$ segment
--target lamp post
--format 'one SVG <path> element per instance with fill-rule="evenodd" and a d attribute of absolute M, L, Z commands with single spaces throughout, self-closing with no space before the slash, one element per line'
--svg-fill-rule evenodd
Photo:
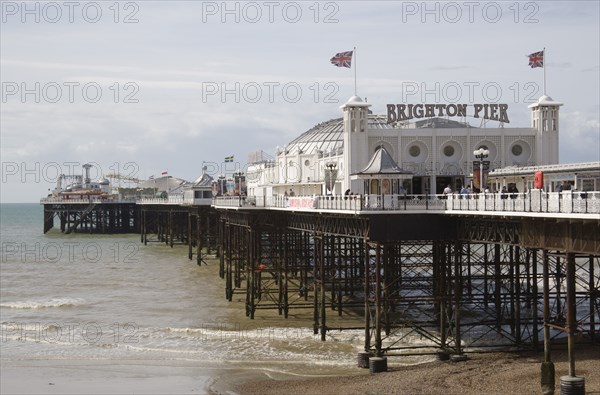
<path fill-rule="evenodd" d="M 224 175 L 220 175 L 218 179 L 218 195 L 223 196 L 225 196 L 227 192 L 226 183 L 226 179 Z"/>
<path fill-rule="evenodd" d="M 482 148 L 480 148 L 474 151 L 473 152 L 473 156 L 474 154 L 475 158 L 479 159 L 480 165 L 479 171 L 480 179 L 480 183 L 479 188 L 481 193 L 484 190 L 483 185 L 483 160 L 489 156 L 489 150 Z"/>
<path fill-rule="evenodd" d="M 335 181 L 337 177 L 337 173 L 335 169 L 336 169 L 337 165 L 335 162 L 327 162 L 325 166 L 328 170 L 328 178 L 326 175 L 326 187 L 327 189 L 327 186 L 331 193 L 332 196 L 333 194 L 333 190 L 335 185 Z"/>

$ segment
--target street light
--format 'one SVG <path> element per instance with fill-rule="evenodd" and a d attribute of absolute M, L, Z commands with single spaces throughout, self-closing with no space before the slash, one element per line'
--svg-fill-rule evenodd
<path fill-rule="evenodd" d="M 326 189 L 328 186 L 328 188 L 332 195 L 333 195 L 333 188 L 334 190 L 335 183 L 337 176 L 337 169 L 336 171 L 337 164 L 334 162 L 329 162 L 325 164 L 325 166 L 328 170 L 328 171 L 326 175 Z"/>
<path fill-rule="evenodd" d="M 478 150 L 473 151 L 473 155 L 480 161 L 479 176 L 480 174 L 480 184 L 479 186 L 480 192 L 484 190 L 483 185 L 483 160 L 489 156 L 490 151 L 486 149 L 482 148 L 476 149 Z"/>

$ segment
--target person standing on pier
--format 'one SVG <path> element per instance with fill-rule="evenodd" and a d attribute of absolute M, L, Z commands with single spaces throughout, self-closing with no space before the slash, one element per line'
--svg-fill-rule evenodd
<path fill-rule="evenodd" d="M 461 191 L 460 190 L 461 198 L 464 199 L 468 199 L 469 192 L 466 186 L 463 185 Z"/>
<path fill-rule="evenodd" d="M 453 192 L 450 184 L 448 184 L 446 188 L 443 190 L 444 198 L 447 198 L 447 195 L 451 195 Z"/>

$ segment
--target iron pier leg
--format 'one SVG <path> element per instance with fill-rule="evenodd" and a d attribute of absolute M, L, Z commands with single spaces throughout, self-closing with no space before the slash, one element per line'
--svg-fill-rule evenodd
<path fill-rule="evenodd" d="M 189 260 L 192 260 L 193 256 L 192 227 L 192 212 L 188 213 L 188 232 L 187 236 L 188 248 L 188 256 Z"/>
<path fill-rule="evenodd" d="M 550 294 L 549 285 L 549 258 L 546 250 L 543 250 L 542 254 L 543 264 L 543 297 L 544 339 L 544 361 L 541 367 L 541 379 L 542 393 L 545 395 L 550 395 L 554 394 L 555 386 L 555 370 L 553 362 L 551 360 L 551 349 L 550 344 L 551 340 L 549 323 L 550 319 Z"/>
<path fill-rule="evenodd" d="M 589 259 L 589 279 L 588 283 L 590 303 L 589 307 L 590 319 L 590 337 L 592 341 L 596 341 L 596 330 L 595 328 L 596 324 L 595 320 L 596 314 L 595 304 L 596 306 L 596 300 L 600 295 L 600 290 L 596 289 L 594 273 L 594 256 L 590 254 Z"/>
<path fill-rule="evenodd" d="M 284 248 L 283 255 L 283 273 L 284 277 L 283 282 L 284 289 L 283 290 L 283 306 L 284 318 L 288 319 L 289 306 L 288 293 L 289 289 L 288 288 L 289 284 L 288 271 L 288 266 L 289 254 L 288 243 L 290 238 L 288 233 L 284 231 L 283 236 L 284 243 L 283 248 Z"/>
<path fill-rule="evenodd" d="M 532 301 L 532 305 L 533 333 L 533 342 L 534 350 L 538 352 L 539 346 L 539 320 L 538 307 L 539 297 L 538 282 L 537 263 L 537 259 L 538 253 L 536 249 L 531 251 L 532 260 L 531 264 L 532 276 L 532 296 L 531 294 Z"/>
<path fill-rule="evenodd" d="M 317 237 L 313 236 L 314 245 L 313 268 L 313 296 L 314 294 L 313 303 L 313 334 L 317 336 L 319 329 L 319 324 L 318 297 L 319 290 L 318 281 L 318 272 L 319 264 L 318 257 L 319 246 L 317 245 L 319 241 Z"/>
<path fill-rule="evenodd" d="M 364 305 L 365 325 L 365 338 L 364 351 L 369 352 L 371 348 L 370 335 L 371 331 L 370 324 L 370 275 L 369 248 L 368 243 L 365 237 L 362 242 L 363 242 L 364 257 L 364 299 L 365 307 Z"/>
<path fill-rule="evenodd" d="M 318 253 L 319 258 L 320 290 L 320 327 L 321 341 L 326 341 L 326 332 L 327 328 L 326 323 L 326 292 L 325 282 L 326 278 L 325 267 L 325 256 L 324 252 L 325 248 L 325 242 L 327 239 L 326 235 L 320 238 Z"/>
<path fill-rule="evenodd" d="M 460 318 L 460 306 L 462 295 L 462 274 L 461 270 L 462 262 L 462 245 L 459 241 L 455 243 L 454 260 L 454 293 L 455 337 L 455 351 L 458 355 L 462 354 Z"/>
<path fill-rule="evenodd" d="M 576 316 L 576 293 L 575 274 L 576 270 L 575 253 L 567 253 L 567 300 L 567 322 L 568 346 L 569 376 L 576 377 L 575 366 L 574 347 L 575 349 L 575 333 L 577 329 Z"/>
<path fill-rule="evenodd" d="M 375 270 L 375 342 L 376 354 L 379 358 L 383 355 L 382 348 L 381 325 L 382 317 L 381 294 L 381 246 L 379 242 L 376 245 Z"/>
<path fill-rule="evenodd" d="M 501 248 L 500 244 L 494 244 L 494 261 L 495 281 L 494 300 L 496 316 L 496 326 L 499 331 L 502 324 L 502 316 L 501 293 L 502 284 L 501 273 Z"/>

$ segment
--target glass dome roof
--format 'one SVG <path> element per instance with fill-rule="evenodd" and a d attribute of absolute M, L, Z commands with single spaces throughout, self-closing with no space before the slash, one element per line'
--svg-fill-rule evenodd
<path fill-rule="evenodd" d="M 343 149 L 343 118 L 337 118 L 325 122 L 319 123 L 290 142 L 286 147 L 288 154 L 313 154 L 317 151 L 321 151 L 325 153 Z M 387 119 L 385 115 L 378 115 L 368 114 L 368 129 L 392 129 L 393 127 L 387 124 Z"/>

